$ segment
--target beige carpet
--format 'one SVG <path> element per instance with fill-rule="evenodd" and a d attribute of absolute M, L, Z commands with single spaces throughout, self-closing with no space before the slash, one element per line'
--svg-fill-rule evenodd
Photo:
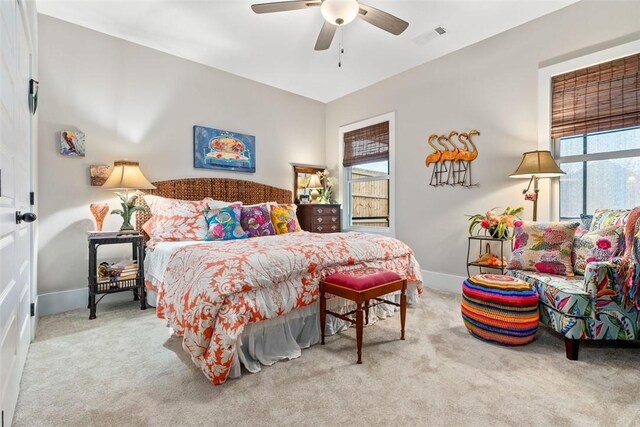
<path fill-rule="evenodd" d="M 212 386 L 182 351 L 178 338 L 169 338 L 167 329 L 151 310 L 140 311 L 136 303 L 100 304 L 97 319 L 89 322 L 87 309 L 41 318 L 37 339 L 30 348 L 14 422 L 15 426 L 59 426 L 314 425 L 375 426 L 392 425 L 640 425 L 640 346 L 636 343 L 582 345 L 579 362 L 566 361 L 561 338 L 542 328 L 535 342 L 522 348 L 508 348 L 484 343 L 468 335 L 460 320 L 458 296 L 429 290 L 420 306 L 409 308 L 407 341 L 399 341 L 399 321 L 397 315 L 365 329 L 364 365 L 355 365 L 355 335 L 353 329 L 328 339 L 328 345 L 303 350 L 302 358 L 279 363 L 220 386 Z"/>

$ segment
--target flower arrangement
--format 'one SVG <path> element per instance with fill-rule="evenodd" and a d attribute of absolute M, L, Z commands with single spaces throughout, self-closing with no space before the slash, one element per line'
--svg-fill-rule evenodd
<path fill-rule="evenodd" d="M 321 181 L 323 188 L 319 190 L 318 202 L 327 204 L 333 202 L 333 194 L 334 188 L 337 184 L 337 177 L 330 176 L 330 172 L 326 169 L 317 173 L 317 174 Z"/>
<path fill-rule="evenodd" d="M 518 215 L 524 211 L 524 207 L 512 208 L 508 207 L 498 213 L 499 208 L 494 208 L 488 211 L 484 214 L 476 214 L 469 217 L 470 222 L 469 229 L 470 235 L 478 234 L 480 230 L 476 231 L 478 227 L 485 230 L 485 235 L 487 233 L 493 237 L 504 239 L 509 237 L 510 229 L 515 226 L 519 226 L 523 223 Z"/>

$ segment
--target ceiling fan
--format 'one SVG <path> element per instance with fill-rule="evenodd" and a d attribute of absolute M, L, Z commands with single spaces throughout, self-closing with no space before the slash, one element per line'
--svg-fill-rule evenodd
<path fill-rule="evenodd" d="M 315 50 L 319 51 L 329 49 L 335 33 L 338 27 L 343 26 L 351 22 L 358 16 L 365 21 L 394 35 L 399 35 L 408 27 L 409 23 L 388 13 L 362 3 L 356 0 L 294 0 L 287 1 L 253 4 L 251 7 L 254 12 L 260 14 L 296 10 L 319 6 L 325 21 L 316 42 Z"/>

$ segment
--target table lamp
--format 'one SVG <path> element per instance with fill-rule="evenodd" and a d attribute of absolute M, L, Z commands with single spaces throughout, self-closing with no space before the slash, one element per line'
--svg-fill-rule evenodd
<path fill-rule="evenodd" d="M 310 178 L 308 183 L 306 187 L 307 189 L 311 189 L 310 195 L 311 203 L 315 203 L 319 197 L 319 193 L 318 189 L 323 188 L 322 184 L 318 175 L 314 174 L 313 173 Z"/>
<path fill-rule="evenodd" d="M 514 173 L 509 176 L 512 178 L 530 178 L 528 187 L 523 192 L 525 199 L 533 201 L 533 221 L 537 221 L 537 205 L 539 189 L 538 184 L 539 178 L 548 178 L 557 177 L 565 174 L 560 168 L 553 158 L 550 151 L 546 150 L 536 150 L 538 151 L 525 152 L 520 164 Z M 528 194 L 528 193 L 532 183 L 534 184 L 534 194 Z"/>
<path fill-rule="evenodd" d="M 113 210 L 110 214 L 117 214 L 123 216 L 123 223 L 120 230 L 120 234 L 136 233 L 131 223 L 131 218 L 134 212 L 139 210 L 143 210 L 143 207 L 134 205 L 137 194 L 136 191 L 142 189 L 152 189 L 157 188 L 145 178 L 139 167 L 139 163 L 133 161 L 121 160 L 114 162 L 114 166 L 110 175 L 101 187 L 105 189 L 124 190 L 124 193 L 116 192 L 120 199 L 122 208 Z M 129 190 L 134 190 L 133 195 L 129 195 Z"/>

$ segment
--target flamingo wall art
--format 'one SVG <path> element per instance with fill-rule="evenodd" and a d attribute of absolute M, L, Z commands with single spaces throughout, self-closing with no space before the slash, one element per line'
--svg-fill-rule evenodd
<path fill-rule="evenodd" d="M 425 162 L 426 168 L 433 167 L 429 185 L 436 187 L 446 185 L 454 186 L 458 185 L 469 188 L 480 185 L 477 183 L 473 183 L 471 170 L 472 163 L 478 156 L 478 150 L 476 145 L 473 141 L 473 137 L 481 135 L 478 130 L 471 130 L 467 132 L 458 133 L 457 131 L 451 131 L 448 135 L 442 134 L 443 135 L 432 134 L 428 137 L 427 142 L 435 151 L 426 156 Z M 453 138 L 457 139 L 457 143 Z"/>

